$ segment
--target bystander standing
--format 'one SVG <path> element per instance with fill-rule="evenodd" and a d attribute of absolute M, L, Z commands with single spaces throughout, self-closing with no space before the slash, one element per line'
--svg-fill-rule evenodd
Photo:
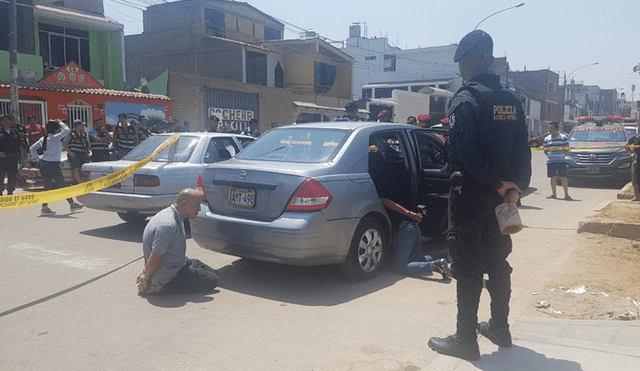
<path fill-rule="evenodd" d="M 30 147 L 30 152 L 32 157 L 40 162 L 40 170 L 45 191 L 59 188 L 63 188 L 67 186 L 60 168 L 61 154 L 63 148 L 63 142 L 70 132 L 70 130 L 62 121 L 48 121 L 46 125 L 47 134 L 40 139 Z M 71 212 L 77 211 L 83 208 L 82 204 L 76 202 L 71 198 L 67 198 L 67 202 L 69 203 Z M 47 203 L 42 203 L 41 215 L 45 216 L 54 215 L 56 211 L 53 211 L 49 208 Z M 39 149 L 43 151 L 42 159 L 38 153 Z"/>

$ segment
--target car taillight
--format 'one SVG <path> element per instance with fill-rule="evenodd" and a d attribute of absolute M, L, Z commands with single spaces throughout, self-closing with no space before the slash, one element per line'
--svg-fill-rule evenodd
<path fill-rule="evenodd" d="M 196 185 L 196 189 L 200 195 L 201 199 L 206 201 L 207 199 L 205 194 L 204 194 L 202 177 L 202 173 L 201 171 L 197 179 Z"/>
<path fill-rule="evenodd" d="M 314 211 L 323 209 L 329 206 L 333 198 L 330 192 L 319 182 L 313 179 L 307 179 L 296 191 L 286 208 L 286 210 L 293 211 Z"/>
<path fill-rule="evenodd" d="M 133 180 L 134 186 L 143 187 L 156 187 L 160 185 L 160 181 L 158 177 L 157 176 L 143 175 L 134 175 L 134 179 Z"/>

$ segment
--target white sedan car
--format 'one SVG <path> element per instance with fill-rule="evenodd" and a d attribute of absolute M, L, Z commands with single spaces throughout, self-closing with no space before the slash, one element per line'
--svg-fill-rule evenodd
<path fill-rule="evenodd" d="M 195 187 L 198 176 L 207 164 L 230 158 L 241 151 L 244 147 L 255 139 L 251 137 L 226 133 L 183 133 L 180 138 L 178 144 L 169 148 L 139 170 L 132 176 L 113 186 L 78 197 L 79 201 L 89 208 L 116 212 L 122 220 L 129 222 L 140 222 L 172 204 L 179 192 L 184 188 Z M 90 179 L 96 179 L 127 167 L 151 155 L 155 149 L 172 134 L 171 133 L 151 136 L 136 147 L 121 160 L 104 162 L 88 163 L 82 166 L 82 171 L 90 173 Z"/>

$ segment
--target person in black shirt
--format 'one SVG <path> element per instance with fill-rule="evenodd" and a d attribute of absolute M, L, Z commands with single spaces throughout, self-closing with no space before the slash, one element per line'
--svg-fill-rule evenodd
<path fill-rule="evenodd" d="M 462 38 L 455 53 L 454 62 L 458 62 L 461 75 L 465 83 L 452 99 L 448 112 L 450 137 L 447 143 L 447 157 L 453 172 L 450 204 L 451 224 L 447 238 L 452 259 L 451 273 L 457 282 L 457 330 L 455 334 L 445 338 L 430 338 L 428 345 L 439 353 L 469 360 L 478 360 L 480 356 L 476 335 L 477 331 L 497 345 L 507 347 L 512 345 L 508 322 L 512 269 L 506 259 L 512 250 L 512 243 L 509 235 L 501 234 L 495 212 L 495 207 L 502 203 L 514 204 L 519 200 L 520 192 L 519 184 L 527 184 L 531 174 L 531 154 L 528 142 L 528 132 L 521 103 L 512 93 L 501 86 L 499 76 L 488 73 L 493 60 L 493 41 L 485 31 L 474 30 Z M 478 324 L 477 315 L 484 274 L 488 274 L 486 286 L 491 298 L 491 317 L 489 321 Z"/>
<path fill-rule="evenodd" d="M 1 196 L 5 188 L 4 183 L 5 176 L 7 179 L 7 195 L 12 195 L 16 186 L 18 171 L 18 165 L 23 157 L 23 144 L 21 135 L 15 127 L 14 129 L 15 120 L 13 116 L 9 114 L 3 114 L 0 118 L 0 193 Z"/>

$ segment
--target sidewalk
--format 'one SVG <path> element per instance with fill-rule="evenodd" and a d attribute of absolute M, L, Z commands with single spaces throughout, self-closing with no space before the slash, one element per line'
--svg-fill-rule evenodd
<path fill-rule="evenodd" d="M 438 354 L 436 358 L 425 370 L 433 371 L 454 370 L 458 371 L 475 370 L 509 371 L 513 370 L 524 371 L 534 370 L 591 371 L 601 371 L 605 370 L 626 371 L 638 370 L 640 366 L 640 324 L 636 321 L 627 322 L 621 321 L 600 321 L 570 320 L 536 317 L 520 317 L 515 320 L 511 327 L 514 345 L 510 348 L 500 348 L 481 336 L 478 337 L 482 358 L 474 363 Z M 425 343 L 424 352 L 432 352 Z"/>
<path fill-rule="evenodd" d="M 480 370 L 503 371 L 555 370 L 570 371 L 601 371 L 606 370 L 625 371 L 640 370 L 640 321 L 562 319 L 549 317 L 518 316 L 510 318 L 513 343 L 511 348 L 500 348 L 481 336 L 477 336 L 482 358 L 474 363 L 438 354 L 425 370 L 432 371 L 453 370 L 457 371 Z M 595 221 L 589 220 L 581 223 L 577 233 L 587 232 L 605 234 L 611 236 L 636 240 L 640 240 L 640 223 L 627 223 Z M 599 211 L 612 202 L 625 202 L 632 197 L 625 191 L 632 185 L 628 184 L 618 194 L 618 200 L 612 200 L 597 206 L 594 211 Z M 428 357 L 430 352 L 434 353 L 426 344 L 418 357 Z M 632 203 L 640 209 L 640 203 Z"/>

